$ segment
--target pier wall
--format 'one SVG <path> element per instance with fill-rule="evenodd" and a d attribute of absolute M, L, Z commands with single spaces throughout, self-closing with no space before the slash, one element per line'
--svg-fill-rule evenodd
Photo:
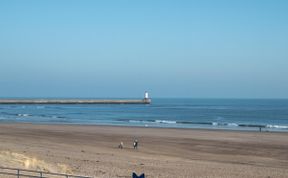
<path fill-rule="evenodd" d="M 148 104 L 152 103 L 150 99 L 134 100 L 130 100 L 122 99 L 118 100 L 118 99 L 113 100 L 99 99 L 0 99 L 0 104 Z"/>

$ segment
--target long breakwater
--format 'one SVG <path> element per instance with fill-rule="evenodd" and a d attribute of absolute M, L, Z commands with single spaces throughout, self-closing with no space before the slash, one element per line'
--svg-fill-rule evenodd
<path fill-rule="evenodd" d="M 150 104 L 152 100 L 148 99 L 141 99 L 137 100 L 127 99 L 0 99 L 0 104 Z"/>

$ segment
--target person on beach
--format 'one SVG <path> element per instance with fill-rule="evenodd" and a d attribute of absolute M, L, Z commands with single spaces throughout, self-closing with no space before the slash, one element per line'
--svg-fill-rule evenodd
<path fill-rule="evenodd" d="M 124 145 L 123 141 L 122 143 L 121 141 L 118 147 L 118 148 L 123 149 Z"/>
<path fill-rule="evenodd" d="M 134 149 L 138 149 L 138 141 L 139 140 L 135 139 L 133 145 Z"/>

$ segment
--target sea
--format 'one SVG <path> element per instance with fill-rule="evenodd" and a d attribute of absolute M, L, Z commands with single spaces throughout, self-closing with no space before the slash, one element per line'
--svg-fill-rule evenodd
<path fill-rule="evenodd" d="M 288 99 L 179 99 L 175 99 L 154 98 L 151 104 L 103 104 L 63 105 L 59 104 L 37 105 L 22 105 L 16 104 L 10 105 L 0 104 L 0 123 L 23 123 L 46 124 L 69 124 L 92 125 L 134 126 L 145 127 L 170 128 L 195 129 L 216 129 L 239 130 L 259 131 L 263 131 L 288 132 Z"/>

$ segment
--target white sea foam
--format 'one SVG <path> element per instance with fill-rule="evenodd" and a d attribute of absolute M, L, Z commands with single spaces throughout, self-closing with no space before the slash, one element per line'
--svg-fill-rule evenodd
<path fill-rule="evenodd" d="M 216 122 L 212 122 L 213 127 L 214 126 L 218 126 L 219 124 Z"/>
<path fill-rule="evenodd" d="M 237 127 L 239 125 L 235 123 L 229 123 L 226 125 L 231 126 Z"/>
<path fill-rule="evenodd" d="M 31 115 L 28 114 L 17 114 L 17 116 L 22 117 L 26 117 Z"/>
<path fill-rule="evenodd" d="M 162 120 L 155 120 L 156 123 L 160 123 L 169 124 L 176 124 L 177 122 L 176 121 Z"/>
<path fill-rule="evenodd" d="M 288 126 L 282 125 L 268 125 L 265 127 L 270 128 L 283 129 L 288 129 Z"/>

